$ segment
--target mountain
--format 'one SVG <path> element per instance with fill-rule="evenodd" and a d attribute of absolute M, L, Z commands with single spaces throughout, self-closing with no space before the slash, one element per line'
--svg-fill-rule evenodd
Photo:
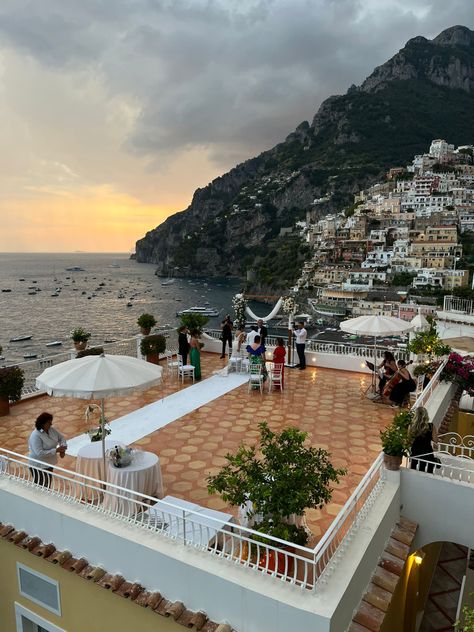
<path fill-rule="evenodd" d="M 415 154 L 424 152 L 434 138 L 444 138 L 455 145 L 473 142 L 474 122 L 474 32 L 464 26 L 453 26 L 431 40 L 421 37 L 414 37 L 393 57 L 374 71 L 359 87 L 351 86 L 345 95 L 333 96 L 324 101 L 311 122 L 302 122 L 282 143 L 237 166 L 202 189 L 197 189 L 188 208 L 170 217 L 136 243 L 136 261 L 157 263 L 157 274 L 167 274 L 171 269 L 176 276 L 243 276 L 250 270 L 253 287 L 268 288 L 288 287 L 298 275 L 307 252 L 299 238 L 291 235 L 280 236 L 283 229 L 302 219 L 316 198 L 324 200 L 317 206 L 321 214 L 340 209 L 352 202 L 353 194 L 382 176 L 386 168 L 407 164 Z"/>

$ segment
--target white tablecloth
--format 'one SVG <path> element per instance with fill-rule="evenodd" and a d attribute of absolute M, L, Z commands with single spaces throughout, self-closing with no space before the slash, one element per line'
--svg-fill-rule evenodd
<path fill-rule="evenodd" d="M 85 445 L 78 450 L 76 462 L 76 472 L 86 475 L 99 480 L 103 480 L 104 478 L 102 450 L 102 441 L 97 441 Z M 105 439 L 105 447 L 106 451 L 118 445 L 124 447 L 124 443 L 111 439 Z"/>
<path fill-rule="evenodd" d="M 160 498 L 163 497 L 163 486 L 161 470 L 158 456 L 150 452 L 141 452 L 128 467 L 116 468 L 109 462 L 107 476 L 107 482 L 120 487 L 132 490 L 139 493 Z M 132 514 L 143 508 L 138 507 L 133 503 L 125 501 L 123 499 L 107 494 L 103 503 L 104 508 L 121 513 Z M 124 492 L 116 491 L 123 497 L 128 497 L 141 501 L 140 497 L 132 494 L 128 495 Z"/>

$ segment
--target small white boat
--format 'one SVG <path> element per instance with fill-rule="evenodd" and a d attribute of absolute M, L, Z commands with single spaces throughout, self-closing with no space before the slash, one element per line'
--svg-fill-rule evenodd
<path fill-rule="evenodd" d="M 10 338 L 10 342 L 17 342 L 29 340 L 32 338 L 32 335 L 25 335 L 23 336 L 18 336 L 11 339 Z"/>
<path fill-rule="evenodd" d="M 23 355 L 23 358 L 26 360 L 36 359 L 37 358 L 37 354 L 32 352 L 33 353 L 28 353 Z"/>
<path fill-rule="evenodd" d="M 184 314 L 199 314 L 205 316 L 212 316 L 214 317 L 219 315 L 219 311 L 217 309 L 210 307 L 195 306 L 190 308 L 177 312 L 177 316 L 180 316 Z"/>
<path fill-rule="evenodd" d="M 163 286 L 167 286 L 172 284 L 175 283 L 176 279 L 172 278 L 170 278 L 160 284 Z"/>
<path fill-rule="evenodd" d="M 62 341 L 54 341 L 46 343 L 46 347 L 54 347 L 62 345 Z"/>
<path fill-rule="evenodd" d="M 67 268 L 66 267 L 66 271 L 72 271 L 74 272 L 85 271 L 85 269 L 79 266 L 75 266 Z"/>

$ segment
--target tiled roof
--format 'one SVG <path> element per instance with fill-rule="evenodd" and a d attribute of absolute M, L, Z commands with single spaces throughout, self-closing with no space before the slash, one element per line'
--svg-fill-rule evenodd
<path fill-rule="evenodd" d="M 210 620 L 204 611 L 194 612 L 187 609 L 183 603 L 179 601 L 173 602 L 168 600 L 159 592 L 149 592 L 140 584 L 130 582 L 120 575 L 113 575 L 99 567 L 90 565 L 85 558 L 75 559 L 69 551 L 58 551 L 53 543 L 45 544 L 37 536 L 30 536 L 24 531 L 15 530 L 14 526 L 0 523 L 0 538 L 28 551 L 32 554 L 60 567 L 66 572 L 71 572 L 103 589 L 109 590 L 122 598 L 129 599 L 139 606 L 149 609 L 161 616 L 174 619 L 177 623 L 188 629 L 196 630 L 200 632 L 236 632 L 228 623 L 218 623 Z"/>
<path fill-rule="evenodd" d="M 410 547 L 416 532 L 417 524 L 401 516 L 399 521 L 392 531 L 389 539 L 381 556 L 366 593 L 363 597 L 349 627 L 348 632 L 377 632 L 381 629 L 395 590 L 402 575 L 405 563 L 410 553 Z"/>

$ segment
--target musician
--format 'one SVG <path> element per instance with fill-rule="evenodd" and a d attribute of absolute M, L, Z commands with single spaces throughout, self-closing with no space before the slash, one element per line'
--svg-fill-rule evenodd
<path fill-rule="evenodd" d="M 382 396 L 383 391 L 388 380 L 396 373 L 398 369 L 396 361 L 393 355 L 390 351 L 385 351 L 384 353 L 382 362 L 378 366 L 379 369 L 382 369 L 383 375 L 379 381 L 379 391 Z"/>
<path fill-rule="evenodd" d="M 393 407 L 401 407 L 403 404 L 407 395 L 416 390 L 416 383 L 413 379 L 407 368 L 407 363 L 403 360 L 398 360 L 397 364 L 398 370 L 387 384 L 385 390 L 384 395 L 389 397 Z M 388 394 L 387 390 L 391 384 L 392 388 Z"/>

